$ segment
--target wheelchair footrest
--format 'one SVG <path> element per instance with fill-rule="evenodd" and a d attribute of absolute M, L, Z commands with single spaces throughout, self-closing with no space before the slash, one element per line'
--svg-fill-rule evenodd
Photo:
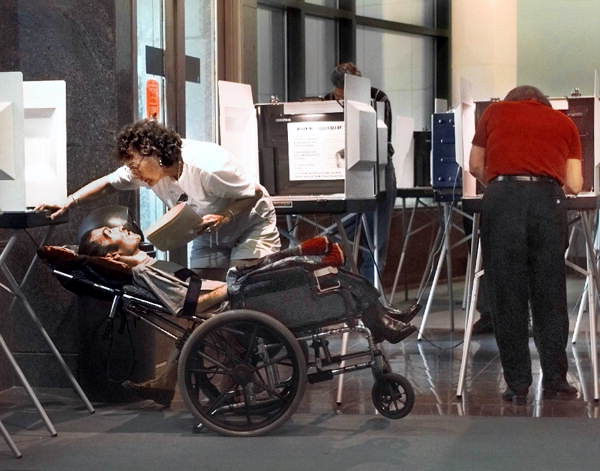
<path fill-rule="evenodd" d="M 333 379 L 334 376 L 332 372 L 328 370 L 324 370 L 326 371 L 320 371 L 313 373 L 307 375 L 307 376 L 309 383 L 313 384 L 319 382 L 327 381 Z"/>

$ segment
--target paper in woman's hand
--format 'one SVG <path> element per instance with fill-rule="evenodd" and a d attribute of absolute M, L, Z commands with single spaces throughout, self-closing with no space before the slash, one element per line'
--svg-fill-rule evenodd
<path fill-rule="evenodd" d="M 160 218 L 158 221 L 145 231 L 148 239 L 151 242 L 160 250 L 169 250 L 181 247 L 185 245 L 196 237 L 199 233 L 198 229 L 201 227 L 202 218 L 187 203 L 181 202 L 172 208 Z"/>

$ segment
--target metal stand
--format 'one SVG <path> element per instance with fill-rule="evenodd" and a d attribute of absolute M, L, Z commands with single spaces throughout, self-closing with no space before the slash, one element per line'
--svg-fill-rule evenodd
<path fill-rule="evenodd" d="M 451 206 L 454 203 L 442 202 L 440 204 L 442 211 L 442 219 L 438 234 L 441 234 L 441 247 L 436 269 L 423 315 L 417 338 L 417 340 L 422 340 L 423 335 L 429 315 L 442 267 L 446 262 L 447 271 L 450 320 L 451 330 L 454 331 L 454 306 L 452 276 L 451 249 L 471 239 L 472 235 L 466 236 L 452 246 L 450 244 L 450 237 L 453 226 L 452 221 L 452 212 L 455 211 L 465 217 L 471 218 L 471 216 Z M 430 266 L 434 258 L 434 254 L 432 253 L 428 262 L 428 266 L 422 280 L 420 290 L 424 287 L 424 282 L 429 272 Z"/>
<path fill-rule="evenodd" d="M 404 231 L 400 258 L 397 267 L 389 301 L 390 305 L 392 305 L 400 276 L 404 263 L 408 245 L 410 238 L 435 223 L 431 221 L 413 230 L 414 221 L 416 212 L 420 205 L 424 208 L 430 208 L 430 206 L 422 201 L 422 197 L 433 197 L 433 190 L 429 188 L 430 192 L 425 191 L 428 189 L 422 189 L 423 192 L 414 193 L 408 189 L 399 189 L 397 193 L 398 197 L 402 198 L 402 211 L 403 227 Z M 415 203 L 412 209 L 408 223 L 408 225 L 404 224 L 406 209 L 405 200 L 408 198 L 415 198 Z M 426 273 L 428 270 L 427 266 Z"/>
<path fill-rule="evenodd" d="M 2 434 L 6 442 L 13 452 L 16 458 L 22 458 L 22 454 L 14 442 L 8 431 L 5 427 L 1 420 L 0 421 L 0 431 Z"/>
<path fill-rule="evenodd" d="M 474 313 L 479 289 L 480 279 L 483 274 L 481 249 L 479 242 L 479 234 L 478 236 L 480 213 L 474 213 L 471 252 L 470 261 L 476 260 L 472 272 L 472 280 L 470 277 L 466 288 L 470 294 L 467 306 L 467 315 L 465 320 L 464 339 L 458 383 L 456 395 L 460 398 L 463 394 L 464 388 L 464 382 L 466 374 L 467 360 L 469 355 Z"/>
<path fill-rule="evenodd" d="M 578 313 L 572 337 L 572 343 L 575 344 L 579 334 L 584 312 L 588 307 L 589 292 L 589 284 L 588 271 L 582 269 L 578 266 L 568 261 L 566 261 L 569 267 L 576 270 L 585 276 L 587 276 L 582 294 L 578 303 Z M 594 252 L 597 254 L 600 243 L 600 231 L 598 231 L 598 223 L 600 223 L 600 218 L 598 218 L 596 222 L 596 228 L 594 240 Z M 596 265 L 598 263 L 596 257 Z"/>
<path fill-rule="evenodd" d="M 16 299 L 20 300 L 33 323 L 41 334 L 70 381 L 73 387 L 84 403 L 90 413 L 94 414 L 95 410 L 77 381 L 52 340 L 37 316 L 22 289 L 26 283 L 38 258 L 36 254 L 33 258 L 20 285 L 10 271 L 6 263 L 9 255 L 17 240 L 17 229 L 24 229 L 31 227 L 47 226 L 47 232 L 40 245 L 44 245 L 52 233 L 53 227 L 43 214 L 39 214 L 37 219 L 27 220 L 23 223 L 15 224 L 9 239 L 0 256 L 0 270 L 6 279 L 8 286 L 0 284 L 8 292 L 15 297 L 6 312 L 8 315 L 14 306 Z M 2 338 L 0 343 L 12 366 L 43 419 L 50 433 L 55 437 L 56 431 L 32 389 L 5 342 Z M 5 223 L 0 227 L 7 227 Z"/>
<path fill-rule="evenodd" d="M 592 223 L 593 213 L 589 211 L 581 211 L 580 214 L 582 219 L 584 232 L 586 243 L 586 255 L 588 278 L 587 277 L 588 287 L 588 305 L 590 338 L 590 344 L 593 381 L 594 400 L 598 401 L 600 398 L 598 378 L 597 333 L 596 318 L 596 309 L 598 298 L 598 292 L 599 280 L 593 240 Z"/>

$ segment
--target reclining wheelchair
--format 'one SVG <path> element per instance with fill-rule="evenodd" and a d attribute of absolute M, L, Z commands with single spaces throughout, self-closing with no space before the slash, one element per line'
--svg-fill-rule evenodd
<path fill-rule="evenodd" d="M 378 293 L 365 278 L 335 266 L 311 263 L 302 257 L 292 257 L 244 270 L 231 269 L 228 278 L 229 301 L 207 318 L 194 314 L 185 317 L 192 327 L 182 327 L 152 293 L 131 283 L 127 276 L 107 276 L 107 264 L 89 257 L 74 256 L 68 261 L 52 259 L 47 252 L 40 254 L 64 287 L 76 293 L 111 300 L 109 322 L 118 315 L 131 316 L 148 324 L 173 340 L 180 349 L 178 368 L 178 386 L 185 403 L 204 427 L 221 434 L 233 436 L 254 436 L 271 432 L 288 420 L 301 402 L 307 384 L 333 379 L 337 375 L 370 368 L 374 379 L 371 396 L 375 408 L 385 417 L 395 420 L 404 417 L 412 410 L 415 398 L 413 388 L 407 379 L 393 372 L 371 331 L 362 325 L 360 318 L 369 310 L 378 308 Z M 353 332 L 365 338 L 367 345 L 360 350 L 336 355 L 329 348 L 329 338 Z"/>

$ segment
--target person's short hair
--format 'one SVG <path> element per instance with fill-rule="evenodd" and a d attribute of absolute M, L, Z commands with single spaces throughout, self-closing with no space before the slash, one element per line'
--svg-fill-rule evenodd
<path fill-rule="evenodd" d="M 81 238 L 78 249 L 78 253 L 81 255 L 95 256 L 100 257 L 104 257 L 113 252 L 118 251 L 118 245 L 114 244 L 103 245 L 95 241 L 91 240 L 92 236 L 92 232 L 98 228 L 92 229 L 86 232 Z"/>
<path fill-rule="evenodd" d="M 170 167 L 181 160 L 181 152 L 182 142 L 181 138 L 177 132 L 157 122 L 156 120 L 151 119 L 149 120 L 140 120 L 124 127 L 119 133 L 117 137 L 117 143 L 116 152 L 118 160 L 125 161 L 131 158 L 131 150 L 135 150 L 143 156 L 156 155 L 163 166 Z"/>
<path fill-rule="evenodd" d="M 362 76 L 361 71 L 357 68 L 355 64 L 351 62 L 345 62 L 337 65 L 334 69 L 331 74 L 331 82 L 333 83 L 334 87 L 342 89 L 344 88 L 344 82 L 345 74 L 348 74 L 358 76 Z"/>
<path fill-rule="evenodd" d="M 512 89 L 508 93 L 504 99 L 504 101 L 522 101 L 532 99 L 540 103 L 549 107 L 553 107 L 544 93 L 536 87 L 529 85 L 523 85 Z"/>

